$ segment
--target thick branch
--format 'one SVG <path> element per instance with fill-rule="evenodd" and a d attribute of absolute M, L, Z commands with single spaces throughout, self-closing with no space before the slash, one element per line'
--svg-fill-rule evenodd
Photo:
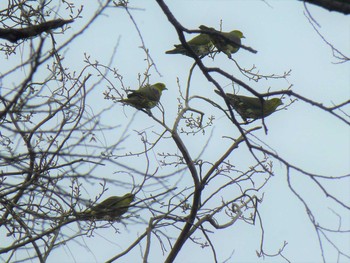
<path fill-rule="evenodd" d="M 70 19 L 70 20 L 69 20 L 58 19 L 46 22 L 40 24 L 19 29 L 11 28 L 5 28 L 7 29 L 0 28 L 0 38 L 2 38 L 8 40 L 13 43 L 15 43 L 19 40 L 37 36 L 44 32 L 49 31 L 53 29 L 55 29 L 69 23 L 71 23 L 75 20 Z"/>
<path fill-rule="evenodd" d="M 324 8 L 330 11 L 334 11 L 345 14 L 346 15 L 350 14 L 350 2 L 347 0 L 298 0 L 300 1 L 307 2 Z"/>

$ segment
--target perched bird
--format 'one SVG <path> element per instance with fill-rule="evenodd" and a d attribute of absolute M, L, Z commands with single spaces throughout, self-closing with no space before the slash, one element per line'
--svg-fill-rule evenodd
<path fill-rule="evenodd" d="M 236 53 L 240 48 L 241 42 L 241 38 L 245 38 L 242 32 L 237 30 L 236 30 L 229 32 L 221 32 L 216 30 L 216 29 L 202 25 L 199 28 L 202 30 L 204 30 L 217 33 L 227 38 L 227 39 L 221 37 L 215 34 L 208 34 L 213 44 L 214 44 L 218 51 L 220 51 L 224 53 L 230 58 L 231 58 L 231 54 Z M 236 45 L 232 43 L 236 43 L 238 45 Z M 229 39 L 230 41 L 226 40 Z"/>
<path fill-rule="evenodd" d="M 109 219 L 107 220 L 115 219 L 119 219 L 123 214 L 127 212 L 128 209 L 130 204 L 134 199 L 134 195 L 130 193 L 128 193 L 121 197 L 117 196 L 113 196 L 106 199 L 100 203 L 92 207 L 87 211 L 82 213 L 80 216 L 85 217 L 91 217 L 99 219 Z"/>
<path fill-rule="evenodd" d="M 260 98 L 243 96 L 226 93 L 226 97 L 234 109 L 237 111 L 244 121 L 247 121 L 247 119 L 257 119 L 269 116 L 271 114 L 276 110 L 278 106 L 283 105 L 282 101 L 278 98 L 274 98 L 269 100 L 263 100 L 263 104 Z M 215 90 L 216 93 L 222 96 L 219 91 Z"/>
<path fill-rule="evenodd" d="M 140 110 L 140 109 L 144 109 L 148 110 L 156 106 L 159 102 L 163 90 L 167 90 L 165 84 L 161 83 L 157 83 L 152 85 L 146 84 L 145 86 L 141 87 L 137 90 L 133 90 L 130 94 L 128 94 L 126 99 L 119 100 L 119 102 L 125 103 L 130 105 Z"/>
<path fill-rule="evenodd" d="M 211 43 L 211 38 L 206 34 L 201 34 L 188 41 L 187 43 L 191 48 L 197 56 L 204 56 L 208 54 L 212 51 L 213 45 L 212 41 Z M 189 56 L 189 54 L 188 50 L 183 47 L 182 44 L 177 44 L 179 45 L 174 45 L 175 49 L 164 52 L 167 54 L 181 54 Z"/>

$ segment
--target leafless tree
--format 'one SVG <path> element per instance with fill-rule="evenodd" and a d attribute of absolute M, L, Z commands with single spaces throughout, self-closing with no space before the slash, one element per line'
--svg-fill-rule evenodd
<path fill-rule="evenodd" d="M 260 93 L 247 84 L 248 80 L 257 82 L 263 79 L 273 80 L 289 78 L 290 70 L 280 74 L 265 75 L 255 68 L 245 69 L 231 58 L 239 73 L 233 74 L 216 67 L 208 67 L 202 58 L 198 57 L 186 43 L 184 33 L 199 33 L 203 31 L 184 28 L 162 0 L 156 0 L 160 8 L 160 15 L 165 15 L 178 34 L 180 41 L 193 59 L 193 65 L 189 71 L 187 84 L 184 88 L 178 81 L 178 113 L 172 118 L 167 115 L 167 109 L 161 104 L 150 112 L 136 111 L 126 126 L 112 125 L 103 121 L 114 105 L 129 89 L 122 76 L 112 65 L 98 62 L 91 55 L 85 55 L 83 68 L 78 71 L 66 65 L 64 51 L 108 8 L 124 9 L 138 31 L 141 40 L 147 66 L 139 78 L 140 86 L 148 82 L 151 73 L 160 74 L 148 48 L 143 42 L 142 33 L 134 19 L 127 1 L 100 1 L 92 17 L 78 32 L 71 34 L 70 30 L 82 15 L 82 8 L 64 0 L 30 1 L 10 0 L 6 9 L 0 12 L 0 26 L 6 35 L 0 45 L 2 57 L 7 58 L 9 65 L 7 72 L 1 72 L 0 151 L 0 231 L 7 237 L 1 242 L 0 255 L 6 262 L 29 261 L 34 259 L 45 262 L 54 249 L 77 241 L 78 237 L 87 236 L 93 238 L 93 234 L 106 227 L 119 231 L 119 223 L 142 229 L 126 249 L 105 260 L 112 262 L 126 256 L 138 247 L 143 261 L 147 262 L 153 254 L 162 254 L 166 262 L 173 262 L 187 242 L 212 250 L 213 262 L 218 262 L 217 247 L 211 235 L 234 226 L 238 222 L 259 226 L 262 234 L 257 254 L 263 257 L 279 257 L 289 263 L 284 253 L 287 243 L 282 243 L 274 255 L 264 252 L 264 220 L 259 209 L 264 200 L 264 188 L 274 175 L 274 160 L 285 166 L 287 185 L 303 206 L 318 237 L 322 257 L 325 262 L 324 246 L 327 242 L 336 248 L 340 256 L 350 258 L 349 254 L 334 243 L 328 234 L 349 234 L 349 230 L 342 227 L 343 214 L 339 214 L 339 224 L 337 228 L 319 222 L 312 203 L 291 182 L 291 172 L 297 171 L 309 180 L 310 185 L 320 191 L 321 195 L 348 213 L 350 208 L 345 197 L 341 199 L 324 185 L 331 180 L 336 183 L 348 182 L 350 175 L 329 175 L 315 174 L 290 162 L 255 135 L 259 130 L 268 134 L 269 129 L 264 119 L 253 121 L 249 127 L 238 118 L 229 102 L 225 101 L 220 105 L 214 101 L 194 92 L 193 71 L 198 70 L 219 92 L 225 92 L 219 80 L 223 78 L 235 87 L 246 90 L 261 100 L 271 96 L 283 98 L 287 101 L 282 109 L 288 108 L 297 100 L 314 106 L 348 126 L 350 121 L 346 108 L 350 103 L 348 99 L 335 105 L 328 106 L 294 92 L 290 86 L 282 90 Z M 110 188 L 136 193 L 136 199 L 127 215 L 117 221 L 80 220 L 76 215 L 100 200 L 101 196 Z M 209 135 L 199 150 L 192 139 L 211 133 L 216 124 L 216 114 L 224 115 L 232 128 L 233 133 L 222 132 L 220 138 Z M 106 87 L 103 94 L 108 106 L 98 111 L 89 99 L 94 93 L 94 88 L 102 85 Z M 211 142 L 224 145 L 214 158 L 207 155 Z M 112 167 L 115 177 L 92 175 L 107 166 Z M 144 129 L 138 127 L 138 116 L 148 119 L 150 128 Z M 88 188 L 98 187 L 94 200 L 84 198 Z M 36 28 L 32 33 L 15 38 L 9 36 L 23 32 L 23 28 Z M 22 60 L 10 65 L 11 58 L 16 56 L 22 48 Z M 70 21 L 55 27 L 47 27 L 48 21 Z M 236 154 L 250 161 L 244 165 L 237 162 Z M 255 52 L 254 48 L 242 45 L 246 52 Z M 118 54 L 114 50 L 110 62 Z M 210 54 L 214 62 L 216 54 Z"/>

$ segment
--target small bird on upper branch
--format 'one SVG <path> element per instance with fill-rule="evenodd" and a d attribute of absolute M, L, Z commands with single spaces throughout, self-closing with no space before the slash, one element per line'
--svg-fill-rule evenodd
<path fill-rule="evenodd" d="M 212 51 L 213 45 L 212 41 L 211 43 L 211 38 L 206 34 L 200 34 L 187 42 L 187 43 L 197 56 L 204 56 L 208 54 Z M 189 51 L 180 44 L 176 44 L 178 45 L 174 45 L 175 49 L 164 52 L 167 54 L 181 54 L 189 56 Z"/>
<path fill-rule="evenodd" d="M 209 31 L 217 34 L 208 34 L 212 42 L 217 49 L 217 50 L 222 52 L 226 54 L 229 58 L 231 58 L 231 54 L 235 53 L 240 49 L 241 41 L 242 38 L 245 38 L 242 32 L 238 30 L 234 30 L 230 32 L 221 32 L 216 30 L 216 29 L 202 25 L 199 27 L 202 31 L 203 30 Z"/>

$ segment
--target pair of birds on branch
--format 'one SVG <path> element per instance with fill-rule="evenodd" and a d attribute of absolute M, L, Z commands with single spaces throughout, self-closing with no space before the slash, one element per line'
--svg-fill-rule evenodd
<path fill-rule="evenodd" d="M 202 33 L 194 38 L 187 42 L 188 45 L 193 51 L 196 55 L 201 57 L 209 54 L 215 52 L 222 52 L 226 54 L 230 59 L 232 54 L 236 53 L 240 49 L 241 43 L 241 39 L 245 38 L 242 32 L 238 30 L 234 30 L 230 32 L 220 32 L 213 28 L 202 25 L 198 28 L 208 33 Z M 185 55 L 190 56 L 189 51 L 181 44 L 177 44 L 179 45 L 174 45 L 175 49 L 167 51 L 166 50 L 166 54 L 181 54 Z M 214 46 L 216 47 L 216 51 L 214 50 Z"/>
<path fill-rule="evenodd" d="M 229 57 L 240 49 L 241 45 L 241 39 L 245 38 L 242 32 L 238 30 L 234 30 L 230 32 L 221 32 L 209 27 L 202 25 L 198 28 L 206 32 L 199 35 L 188 41 L 187 44 L 197 56 L 202 57 L 210 53 L 214 52 L 214 45 L 218 52 L 223 52 Z M 226 99 L 230 104 L 239 114 L 246 123 L 248 118 L 253 120 L 266 117 L 273 113 L 282 103 L 281 99 L 277 98 L 266 100 L 255 97 L 249 97 L 226 93 L 224 97 L 219 91 L 214 91 Z M 163 91 L 167 89 L 163 83 L 158 83 L 151 85 L 147 84 L 137 90 L 134 90 L 128 94 L 126 98 L 118 101 L 132 106 L 139 110 L 145 109 L 147 111 L 156 106 L 159 102 Z M 166 54 L 181 54 L 190 56 L 189 51 L 181 44 L 177 44 L 173 50 L 166 51 Z"/>

